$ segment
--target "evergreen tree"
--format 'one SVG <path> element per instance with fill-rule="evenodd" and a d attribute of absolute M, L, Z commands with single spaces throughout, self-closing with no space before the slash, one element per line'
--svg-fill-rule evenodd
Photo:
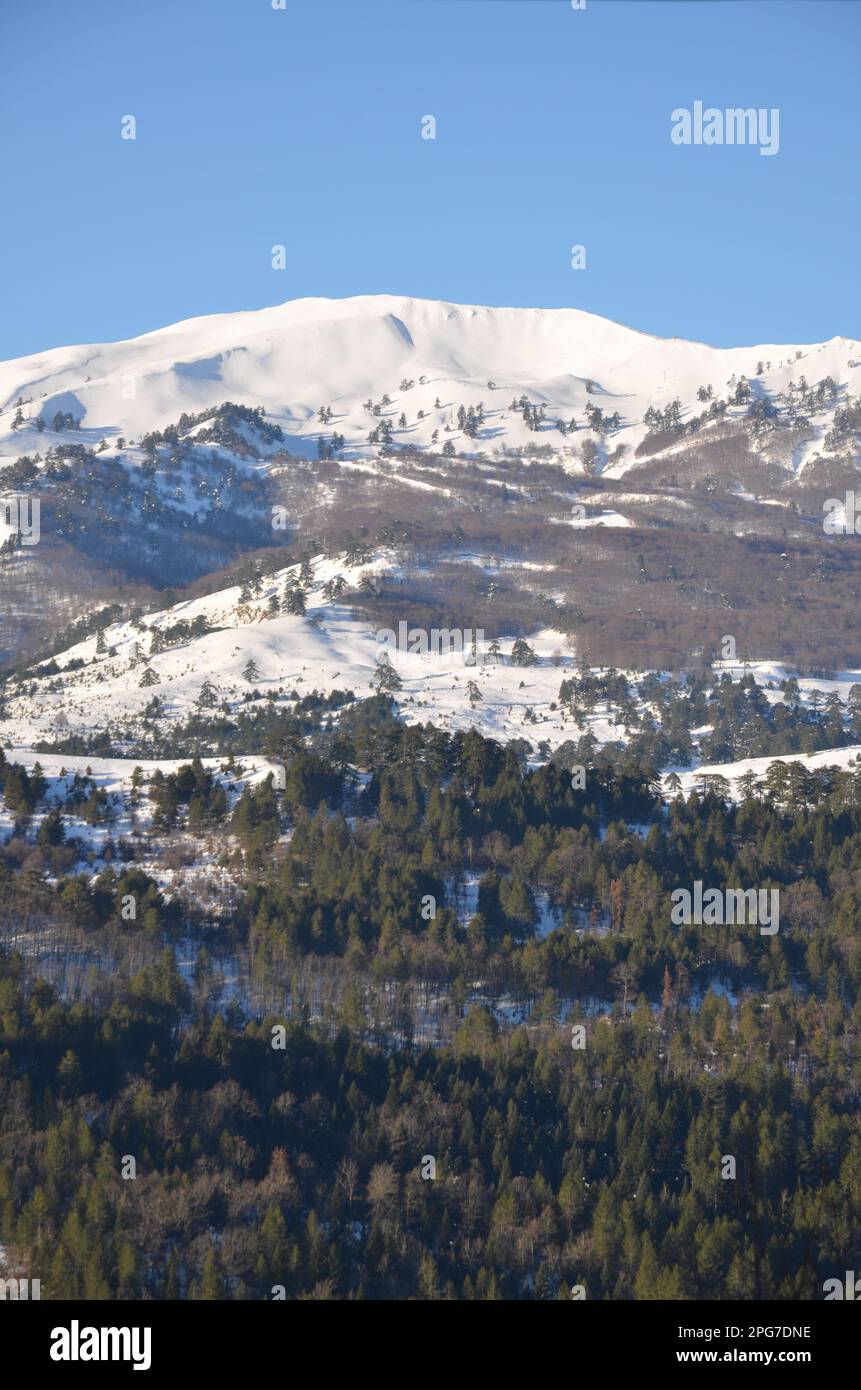
<path fill-rule="evenodd" d="M 511 655 L 511 664 L 517 666 L 533 666 L 538 664 L 538 658 L 533 650 L 523 638 L 517 638 L 513 645 Z"/>

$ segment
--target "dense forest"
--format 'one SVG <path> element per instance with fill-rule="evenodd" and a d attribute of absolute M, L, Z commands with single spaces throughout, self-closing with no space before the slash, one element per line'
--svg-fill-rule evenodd
<path fill-rule="evenodd" d="M 340 723 L 311 701 L 317 748 L 286 739 L 284 790 L 266 780 L 231 800 L 197 759 L 149 786 L 159 832 L 216 836 L 235 886 L 219 921 L 207 921 L 193 894 L 164 894 L 127 847 L 94 877 L 76 871 L 60 808 L 27 830 L 44 790 L 39 773 L 0 763 L 2 795 L 18 819 L 0 868 L 0 1150 L 0 1246 L 53 1297 L 593 1299 L 822 1298 L 824 1282 L 861 1262 L 861 938 L 861 774 L 777 763 L 762 786 L 749 777 L 736 804 L 714 783 L 663 801 L 653 764 L 629 754 L 592 758 L 582 785 L 562 759 L 531 766 L 522 747 L 400 722 L 384 696 L 342 710 Z M 671 925 L 670 893 L 699 879 L 714 887 L 771 887 L 780 893 L 780 931 L 763 937 L 752 926 Z M 136 962 L 69 999 L 37 975 L 26 944 L 36 930 Z M 249 953 L 258 972 L 283 983 L 284 1008 L 254 1009 L 212 991 L 210 954 L 227 940 Z M 741 738 L 765 712 L 727 687 L 713 737 Z M 415 1001 L 435 991 L 446 996 L 452 1026 L 430 1043 L 417 1028 Z M 309 968 L 329 972 L 325 1008 L 301 989 Z M 105 813 L 86 778 L 68 794 L 96 820 Z M 180 938 L 191 930 L 201 945 L 191 974 L 180 969 Z M 475 907 L 464 919 L 457 889 L 473 882 Z M 512 1023 L 494 1004 L 505 995 L 521 1006 Z M 590 691 L 574 682 L 565 695 L 576 706 Z M 540 928 L 539 897 L 553 919 Z"/>
<path fill-rule="evenodd" d="M 590 1298 L 813 1298 L 861 1252 L 858 1012 L 846 1013 L 835 995 L 768 1008 L 751 1001 L 735 1018 L 720 1000 L 694 1014 L 670 999 L 657 1018 L 643 1003 L 588 1030 L 582 1051 L 558 1025 L 503 1034 L 485 1012 L 468 1015 L 448 1049 L 384 1053 L 358 1043 L 345 1026 L 330 1042 L 292 1024 L 275 1049 L 270 1024 L 193 1016 L 168 951 L 157 970 L 130 981 L 104 1017 L 59 1003 L 44 986 L 25 991 L 7 963 L 0 978 L 2 1125 L 0 1140 L 0 1232 L 51 1297 L 568 1298 L 576 1285 Z M 721 1178 L 726 1154 L 738 1164 L 735 1180 Z"/>

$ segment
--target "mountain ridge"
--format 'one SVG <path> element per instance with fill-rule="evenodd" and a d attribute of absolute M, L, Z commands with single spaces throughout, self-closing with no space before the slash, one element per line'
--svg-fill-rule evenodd
<path fill-rule="evenodd" d="M 373 598 L 380 623 L 408 601 L 431 620 L 513 636 L 550 626 L 590 647 L 596 659 L 627 665 L 696 661 L 724 635 L 722 612 L 736 611 L 736 636 L 754 652 L 772 651 L 770 597 L 778 586 L 783 611 L 781 657 L 813 666 L 851 665 L 859 659 L 835 608 L 855 609 L 856 556 L 825 533 L 822 516 L 855 487 L 861 456 L 861 344 L 839 337 L 820 344 L 723 348 L 649 335 L 581 310 L 502 308 L 384 295 L 290 300 L 267 309 L 198 317 L 114 344 L 62 348 L 0 364 L 0 496 L 28 491 L 41 507 L 41 542 L 27 547 L 0 513 L 0 559 L 5 603 L 0 619 L 0 665 L 21 664 L 124 587 L 123 603 L 150 608 L 159 594 L 232 568 L 244 554 L 289 548 L 291 561 L 311 549 L 331 557 L 361 543 L 402 546 L 403 577 Z M 492 558 L 480 578 L 464 553 Z"/>
<path fill-rule="evenodd" d="M 532 441 L 522 422 L 505 405 L 505 393 L 527 392 L 544 408 L 580 418 L 590 395 L 610 397 L 620 404 L 619 441 L 630 445 L 631 455 L 645 435 L 644 410 L 679 399 L 686 415 L 696 410 L 697 388 L 710 386 L 719 398 L 728 379 L 761 377 L 761 390 L 770 397 L 782 394 L 805 373 L 840 377 L 850 395 L 861 390 L 861 367 L 852 366 L 855 350 L 861 358 L 861 342 L 839 336 L 816 344 L 769 344 L 723 348 L 678 337 L 662 338 L 577 308 L 500 308 L 390 294 L 338 298 L 307 297 L 260 309 L 194 317 L 118 342 L 60 347 L 0 363 L 0 456 L 11 457 L 26 440 L 39 413 L 49 424 L 57 412 L 67 412 L 100 437 L 134 434 L 171 424 L 181 414 L 214 407 L 231 398 L 262 406 L 284 428 L 297 452 L 308 452 L 322 435 L 314 417 L 321 407 L 336 407 L 337 427 L 355 457 L 372 455 L 364 396 L 389 395 L 407 417 L 398 442 L 429 449 L 434 430 L 451 432 L 457 400 L 442 400 L 460 386 L 465 407 L 494 392 L 487 405 L 488 441 L 519 446 Z M 9 411 L 21 398 L 30 409 L 17 433 L 9 431 Z M 413 373 L 409 396 L 398 386 Z"/>

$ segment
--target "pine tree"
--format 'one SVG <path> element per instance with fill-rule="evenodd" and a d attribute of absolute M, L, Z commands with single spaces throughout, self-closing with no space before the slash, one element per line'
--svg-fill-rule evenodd
<path fill-rule="evenodd" d="M 212 682 L 206 679 L 201 686 L 197 701 L 197 707 L 203 709 L 216 707 L 218 703 L 218 693 Z"/>
<path fill-rule="evenodd" d="M 346 581 L 342 575 L 339 574 L 328 581 L 323 587 L 323 597 L 329 601 L 337 600 L 345 590 L 347 586 Z"/>
<path fill-rule="evenodd" d="M 517 638 L 513 645 L 511 655 L 511 664 L 517 666 L 534 666 L 538 664 L 538 659 L 534 651 L 529 646 L 525 639 Z"/>
<path fill-rule="evenodd" d="M 222 1300 L 224 1293 L 224 1287 L 215 1246 L 211 1244 L 204 1259 L 199 1288 L 197 1298 L 203 1301 L 213 1301 Z"/>
<path fill-rule="evenodd" d="M 288 590 L 285 595 L 284 602 L 284 610 L 288 615 L 295 616 L 304 616 L 306 612 L 306 595 L 304 590 L 297 587 Z"/>
<path fill-rule="evenodd" d="M 386 655 L 380 662 L 372 680 L 372 686 L 376 694 L 394 694 L 402 689 L 402 682 L 400 677 Z"/>

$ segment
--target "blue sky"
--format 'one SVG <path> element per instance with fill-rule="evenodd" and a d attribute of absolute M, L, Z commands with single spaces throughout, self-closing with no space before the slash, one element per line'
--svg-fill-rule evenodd
<path fill-rule="evenodd" d="M 125 338 L 192 315 L 273 304 L 298 296 L 387 292 L 500 305 L 577 306 L 658 334 L 702 339 L 720 345 L 861 337 L 861 280 L 858 275 L 861 6 L 853 0 L 592 0 L 579 12 L 566 0 L 288 0 L 283 12 L 264 0 L 3 0 L 0 10 L 4 78 L 0 92 L 0 143 L 5 193 L 1 232 L 0 359 L 66 343 Z M 770 158 L 751 147 L 677 147 L 670 141 L 671 111 L 699 100 L 713 107 L 780 108 L 780 151 Z M 120 139 L 121 117 L 136 116 L 137 140 Z M 571 245 L 586 246 L 586 270 L 571 269 Z M 286 245 L 286 270 L 271 269 L 272 245 Z M 436 117 L 437 139 L 420 139 L 421 117 Z"/>

